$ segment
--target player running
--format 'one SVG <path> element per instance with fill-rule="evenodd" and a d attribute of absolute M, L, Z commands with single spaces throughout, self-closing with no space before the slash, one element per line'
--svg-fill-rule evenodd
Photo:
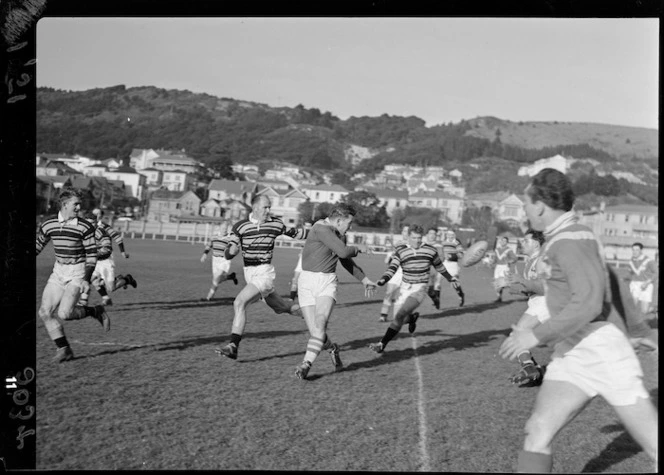
<path fill-rule="evenodd" d="M 231 261 L 225 257 L 225 253 L 230 237 L 228 233 L 229 223 L 225 221 L 218 226 L 215 234 L 206 246 L 200 259 L 201 263 L 204 263 L 210 251 L 212 251 L 212 285 L 208 292 L 207 296 L 201 299 L 201 301 L 210 301 L 214 295 L 220 283 L 227 280 L 232 280 L 236 286 L 238 282 L 235 272 L 229 273 L 231 265 Z"/>
<path fill-rule="evenodd" d="M 276 276 L 274 267 L 271 262 L 276 238 L 283 235 L 296 239 L 306 239 L 308 232 L 305 228 L 286 228 L 282 220 L 270 215 L 271 201 L 267 196 L 257 195 L 252 200 L 252 211 L 247 218 L 239 221 L 233 226 L 225 256 L 229 260 L 242 251 L 246 285 L 234 299 L 234 316 L 229 344 L 216 350 L 219 354 L 235 360 L 238 354 L 238 349 L 246 323 L 246 308 L 251 304 L 261 299 L 278 314 L 285 313 L 301 316 L 299 304 L 286 302 L 275 290 L 274 283 Z"/>
<path fill-rule="evenodd" d="M 460 269 L 458 262 L 463 255 L 464 249 L 459 239 L 456 238 L 456 233 L 452 230 L 447 230 L 444 239 L 441 243 L 444 258 L 443 262 L 449 274 L 456 278 L 458 282 L 453 282 L 453 288 L 458 295 L 460 300 L 459 307 L 463 307 L 465 300 L 465 295 L 463 290 L 459 281 Z M 438 299 L 440 302 L 440 291 L 438 291 Z"/>
<path fill-rule="evenodd" d="M 429 279 L 429 283 L 427 291 L 428 296 L 430 297 L 436 309 L 440 309 L 440 289 L 442 280 L 442 276 L 432 268 L 431 269 Z M 443 248 L 437 237 L 438 228 L 430 227 L 423 239 L 423 242 L 430 245 L 436 249 L 441 259 L 444 258 Z"/>
<path fill-rule="evenodd" d="M 382 303 L 379 321 L 382 322 L 386 322 L 391 308 L 393 309 L 393 318 L 395 314 L 394 308 L 395 309 L 394 305 L 398 296 L 400 285 L 401 287 L 403 273 L 400 265 L 397 270 L 390 280 L 387 283 L 385 295 Z M 386 254 L 384 262 L 385 264 L 389 264 L 396 249 L 395 245 L 390 253 Z"/>
<path fill-rule="evenodd" d="M 496 256 L 494 272 L 494 288 L 497 294 L 497 298 L 495 302 L 502 302 L 502 292 L 507 286 L 507 280 L 510 275 L 514 273 L 515 263 L 517 262 L 518 258 L 512 249 L 508 245 L 508 236 L 499 236 L 495 249 L 495 258 Z"/>
<path fill-rule="evenodd" d="M 377 285 L 370 280 L 351 258 L 362 252 L 366 252 L 366 246 L 358 245 L 346 246 L 346 233 L 350 228 L 356 212 L 353 207 L 343 203 L 339 203 L 333 207 L 328 217 L 315 223 L 311 229 L 305 243 L 302 254 L 302 268 L 298 283 L 298 301 L 310 334 L 303 362 L 295 370 L 296 377 L 306 379 L 314 361 L 322 350 L 329 350 L 335 371 L 339 371 L 343 366 L 339 353 L 339 346 L 331 341 L 326 332 L 328 322 L 337 299 L 337 281 L 336 269 L 338 260 L 346 270 L 362 283 L 365 288 L 365 296 L 371 296 Z"/>
<path fill-rule="evenodd" d="M 102 260 L 106 261 L 100 268 L 102 277 L 107 291 L 113 292 L 121 288 L 126 289 L 129 284 L 135 289 L 137 286 L 137 281 L 133 278 L 131 274 L 121 275 L 115 276 L 115 264 L 112 252 L 112 245 L 105 249 L 105 256 Z M 103 220 L 104 211 L 96 207 L 92 212 L 96 219 L 96 227 L 104 231 L 117 245 L 120 250 L 122 255 L 125 259 L 129 259 L 129 255 L 125 250 L 124 243 L 122 235 Z M 108 306 L 112 304 L 109 300 Z M 107 255 L 106 251 L 110 251 Z"/>
<path fill-rule="evenodd" d="M 630 277 L 626 278 L 629 282 L 630 291 L 635 303 L 643 314 L 647 314 L 650 309 L 653 297 L 653 283 L 658 275 L 657 267 L 655 261 L 643 254 L 643 244 L 639 242 L 635 242 L 632 246 L 632 257 L 629 262 L 629 273 Z"/>
<path fill-rule="evenodd" d="M 50 337 L 57 347 L 55 359 L 59 363 L 73 359 L 74 355 L 64 333 L 63 320 L 77 320 L 90 317 L 98 321 L 106 331 L 110 331 L 110 320 L 103 306 L 75 306 L 82 293 L 88 293 L 92 276 L 97 260 L 97 253 L 94 234 L 95 228 L 90 222 L 78 216 L 81 206 L 81 193 L 77 190 L 66 188 L 59 195 L 59 214 L 43 222 L 39 228 L 36 239 L 36 255 L 40 253 L 48 242 L 52 240 L 55 254 L 55 261 L 53 270 L 44 289 L 38 313 Z"/>
<path fill-rule="evenodd" d="M 402 267 L 403 279 L 399 292 L 399 296 L 395 305 L 395 319 L 389 326 L 385 334 L 379 343 L 368 345 L 375 353 L 382 353 L 389 341 L 397 335 L 404 323 L 408 322 L 408 329 L 411 334 L 415 331 L 419 313 L 412 313 L 422 302 L 426 298 L 430 270 L 432 266 L 444 277 L 450 282 L 457 280 L 448 273 L 436 249 L 431 245 L 422 242 L 423 230 L 421 226 L 415 225 L 409 229 L 409 239 L 408 243 L 398 245 L 387 269 L 381 278 L 377 281 L 377 285 L 381 286 L 386 284 L 396 272 L 398 267 Z"/>

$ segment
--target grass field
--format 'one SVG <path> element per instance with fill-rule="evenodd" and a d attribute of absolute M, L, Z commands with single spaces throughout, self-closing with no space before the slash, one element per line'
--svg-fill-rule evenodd
<path fill-rule="evenodd" d="M 327 332 L 340 346 L 345 370 L 335 374 L 327 352 L 320 353 L 306 381 L 297 380 L 293 370 L 303 357 L 309 336 L 302 318 L 275 314 L 262 302 L 252 305 L 237 361 L 218 356 L 213 349 L 229 341 L 233 298 L 243 284 L 221 283 L 214 302 L 201 302 L 211 284 L 211 262 L 199 263 L 202 245 L 136 239 L 125 241 L 131 259 L 116 256 L 117 273 L 130 273 L 138 280 L 138 288 L 116 291 L 110 311 L 112 330 L 106 334 L 94 319 L 65 322 L 65 331 L 77 358 L 61 365 L 51 361 L 56 351 L 41 321 L 37 320 L 37 468 L 41 470 L 86 469 L 354 470 L 373 471 L 512 472 L 523 437 L 523 428 L 538 389 L 520 389 L 507 382 L 517 365 L 497 357 L 497 349 L 526 305 L 520 297 L 509 296 L 504 304 L 494 304 L 490 269 L 476 267 L 462 271 L 467 306 L 458 309 L 456 293 L 444 286 L 442 309 L 436 311 L 429 299 L 423 303 L 416 333 L 411 337 L 405 326 L 383 355 L 375 355 L 366 345 L 379 341 L 388 324 L 377 321 L 384 289 L 371 299 L 364 298 L 362 286 L 339 266 L 339 299 Z M 597 398 L 561 434 L 555 443 L 554 472 L 652 473 L 649 459 L 625 431 L 610 407 Z M 297 257 L 294 249 L 275 249 L 278 292 L 285 296 Z M 639 353 L 647 386 L 656 401 L 658 393 L 658 359 L 653 353 Z M 37 258 L 37 305 L 53 263 L 52 245 Z M 374 280 L 384 271 L 383 256 L 362 255 L 357 261 Z M 534 351 L 540 363 L 548 363 L 550 350 L 541 347 Z M 240 259 L 233 260 L 232 269 L 242 276 Z M 90 301 L 97 304 L 100 297 L 93 292 Z"/>

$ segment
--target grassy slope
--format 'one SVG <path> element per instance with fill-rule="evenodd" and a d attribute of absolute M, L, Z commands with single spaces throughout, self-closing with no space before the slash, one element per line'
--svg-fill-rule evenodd
<path fill-rule="evenodd" d="M 303 356 L 309 335 L 301 319 L 288 315 L 277 316 L 261 302 L 250 307 L 247 327 L 237 362 L 216 356 L 213 348 L 227 342 L 232 318 L 232 300 L 239 288 L 223 282 L 213 303 L 199 302 L 210 283 L 210 263 L 200 264 L 201 245 L 155 241 L 127 240 L 131 259 L 116 258 L 118 273 L 130 272 L 139 280 L 138 288 L 113 293 L 115 305 L 109 308 L 114 327 L 106 335 L 94 320 L 66 322 L 66 331 L 77 358 L 60 366 L 51 361 L 55 351 L 41 322 L 37 322 L 38 469 L 225 469 L 413 471 L 427 467 L 434 471 L 511 472 L 537 389 L 517 389 L 506 381 L 516 366 L 495 356 L 502 340 L 526 304 L 515 296 L 502 306 L 493 305 L 489 269 L 477 267 L 463 271 L 468 306 L 458 310 L 454 292 L 445 286 L 443 309 L 437 312 L 428 299 L 421 307 L 422 315 L 414 338 L 404 329 L 380 357 L 367 350 L 368 343 L 378 341 L 387 327 L 377 319 L 383 293 L 365 300 L 360 285 L 341 268 L 339 301 L 327 333 L 340 344 L 346 371 L 334 374 L 327 353 L 319 355 L 307 382 L 296 379 L 292 372 Z M 650 471 L 650 463 L 624 430 L 605 401 L 596 400 L 558 437 L 553 471 L 560 473 L 590 471 L 617 473 Z M 295 250 L 276 249 L 277 289 L 284 296 L 296 258 Z M 648 389 L 657 396 L 658 360 L 651 354 L 641 354 Z M 53 261 L 51 247 L 37 258 L 37 302 Z M 420 444 L 418 364 L 422 375 L 422 391 L 428 464 L 423 457 Z M 375 279 L 383 269 L 382 256 L 364 256 L 357 262 Z M 535 350 L 542 363 L 548 362 L 549 349 Z M 240 261 L 234 260 L 233 270 L 240 271 Z"/>

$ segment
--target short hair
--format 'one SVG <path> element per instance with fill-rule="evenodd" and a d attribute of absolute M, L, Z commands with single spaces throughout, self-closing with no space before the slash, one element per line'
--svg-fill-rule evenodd
<path fill-rule="evenodd" d="M 416 225 L 412 225 L 409 229 L 409 235 L 414 233 L 422 235 L 423 233 L 424 235 L 424 230 L 422 226 L 420 225 L 414 224 Z"/>
<path fill-rule="evenodd" d="M 59 201 L 60 209 L 68 201 L 73 198 L 77 198 L 82 199 L 83 197 L 82 193 L 80 190 L 73 188 L 67 187 L 62 190 L 59 196 Z"/>
<path fill-rule="evenodd" d="M 637 247 L 641 249 L 643 249 L 644 246 L 643 245 L 641 242 L 634 242 L 636 243 L 632 244 L 632 247 Z"/>
<path fill-rule="evenodd" d="M 270 199 L 267 195 L 259 194 L 257 195 L 256 195 L 252 198 L 251 203 L 252 207 L 259 201 L 262 199 L 264 199 L 268 201 L 271 205 L 271 201 Z"/>
<path fill-rule="evenodd" d="M 534 176 L 525 191 L 530 198 L 532 202 L 541 201 L 554 210 L 570 211 L 574 205 L 575 197 L 571 182 L 565 174 L 555 169 L 549 168 L 543 169 Z"/>
<path fill-rule="evenodd" d="M 524 235 L 532 235 L 532 238 L 537 241 L 540 245 L 540 246 L 544 244 L 545 240 L 545 237 L 543 232 L 542 231 L 538 231 L 531 228 L 529 228 L 525 231 Z"/>
<path fill-rule="evenodd" d="M 328 218 L 341 218 L 345 219 L 351 216 L 356 216 L 356 209 L 352 205 L 345 203 L 338 203 L 333 206 L 328 215 Z"/>
<path fill-rule="evenodd" d="M 428 227 L 427 233 L 431 231 L 433 231 L 437 233 L 438 231 L 439 230 L 435 227 L 430 227 L 429 229 Z"/>

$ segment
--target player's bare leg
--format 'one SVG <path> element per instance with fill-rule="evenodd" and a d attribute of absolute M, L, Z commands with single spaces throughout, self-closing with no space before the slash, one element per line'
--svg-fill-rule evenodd
<path fill-rule="evenodd" d="M 328 350 L 331 354 L 335 371 L 339 371 L 343 366 L 339 357 L 338 350 L 338 346 L 329 339 L 326 332 L 327 325 L 335 304 L 335 299 L 326 295 L 325 297 L 317 297 L 315 305 L 311 305 L 301 308 L 302 313 L 310 334 L 310 338 L 307 345 L 307 349 L 302 364 L 296 368 L 296 375 L 301 379 L 306 379 L 308 372 L 319 353 L 323 350 Z"/>
<path fill-rule="evenodd" d="M 382 353 L 387 344 L 398 334 L 401 328 L 405 323 L 409 323 L 409 332 L 411 327 L 414 329 L 415 322 L 420 315 L 412 312 L 421 304 L 417 300 L 410 297 L 408 297 L 400 308 L 396 311 L 394 320 L 390 324 L 380 342 L 375 344 L 370 344 L 369 347 L 374 351 L 378 353 Z"/>
<path fill-rule="evenodd" d="M 231 273 L 222 272 L 219 276 L 215 276 L 212 281 L 212 285 L 208 292 L 207 296 L 205 298 L 206 301 L 210 301 L 216 292 L 217 289 L 220 284 L 221 283 L 228 280 L 232 280 L 237 286 L 237 280 L 235 272 Z"/>
<path fill-rule="evenodd" d="M 216 352 L 231 359 L 236 359 L 239 345 L 243 334 L 246 323 L 246 308 L 251 304 L 256 302 L 261 299 L 261 294 L 258 288 L 249 282 L 240 292 L 236 297 L 233 304 L 234 310 L 234 316 L 230 341 L 228 345 L 216 349 Z"/>

